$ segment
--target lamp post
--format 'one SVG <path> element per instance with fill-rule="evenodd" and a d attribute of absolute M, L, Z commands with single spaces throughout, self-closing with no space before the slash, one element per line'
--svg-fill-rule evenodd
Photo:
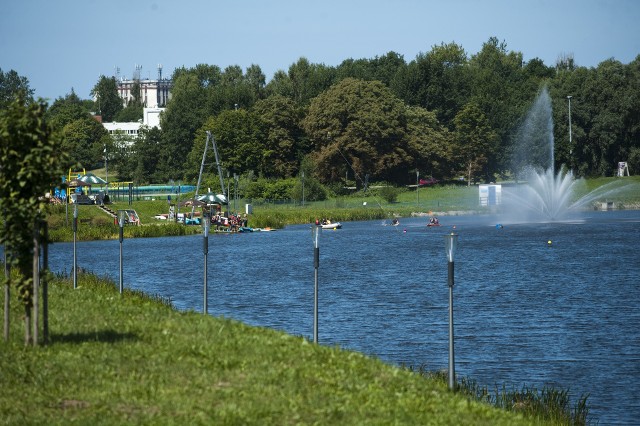
<path fill-rule="evenodd" d="M 122 294 L 123 292 L 123 232 L 126 212 L 123 210 L 119 212 L 119 222 L 118 220 L 119 228 L 119 241 L 120 245 L 119 252 L 119 293 Z"/>
<path fill-rule="evenodd" d="M 305 186 L 304 188 L 305 181 L 304 183 L 305 176 L 304 171 L 301 172 L 302 188 L 302 205 L 304 208 L 305 200 Z"/>
<path fill-rule="evenodd" d="M 319 244 L 321 229 L 323 229 L 319 226 L 315 225 L 312 229 L 312 233 L 314 246 L 314 310 L 313 333 L 313 339 L 314 343 L 318 343 L 318 280 L 319 258 Z"/>
<path fill-rule="evenodd" d="M 73 288 L 77 290 L 77 251 L 76 247 L 77 235 L 78 208 L 77 203 L 74 203 L 74 209 L 72 226 L 73 230 L 73 270 L 72 274 L 73 280 Z"/>
<path fill-rule="evenodd" d="M 568 107 L 569 113 L 568 117 L 569 121 L 569 138 L 570 158 L 570 163 L 572 163 L 572 135 L 571 114 L 571 100 L 572 96 L 568 95 L 567 97 L 568 101 Z"/>
<path fill-rule="evenodd" d="M 106 184 L 106 189 L 105 193 L 108 194 L 108 168 L 107 155 L 107 151 L 106 144 L 104 144 L 104 151 L 105 169 L 105 179 L 107 183 Z"/>
<path fill-rule="evenodd" d="M 419 172 L 420 171 L 416 170 L 416 188 L 417 204 L 419 207 Z"/>
<path fill-rule="evenodd" d="M 452 233 L 444 236 L 445 240 L 445 251 L 448 262 L 448 276 L 449 298 L 449 344 L 448 379 L 449 389 L 454 390 L 455 388 L 455 372 L 454 349 L 453 307 L 453 297 L 454 275 L 454 259 L 457 243 L 458 234 Z"/>
<path fill-rule="evenodd" d="M 238 182 L 239 178 L 237 174 L 238 173 L 234 173 L 234 210 L 237 214 L 238 210 L 237 209 L 238 187 Z"/>
<path fill-rule="evenodd" d="M 207 266 L 208 254 L 208 240 L 209 236 L 210 220 L 209 215 L 205 212 L 203 215 L 203 245 L 204 265 L 203 288 L 203 314 L 207 315 L 208 309 L 208 304 L 207 283 L 208 281 L 207 276 L 208 264 Z"/>

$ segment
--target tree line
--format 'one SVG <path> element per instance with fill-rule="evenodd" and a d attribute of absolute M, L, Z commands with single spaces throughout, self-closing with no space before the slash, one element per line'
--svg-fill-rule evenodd
<path fill-rule="evenodd" d="M 444 181 L 463 178 L 468 182 L 486 182 L 515 176 L 514 159 L 523 118 L 543 86 L 549 90 L 553 108 L 556 169 L 565 164 L 580 176 L 613 175 L 618 161 L 627 161 L 632 172 L 640 169 L 640 56 L 627 65 L 610 58 L 592 68 L 578 66 L 570 55 L 559 58 L 555 65 L 547 66 L 538 58 L 525 62 L 522 53 L 508 50 L 505 43 L 492 36 L 474 56 L 455 43 L 443 43 L 409 61 L 393 51 L 371 59 L 346 59 L 336 67 L 311 63 L 302 57 L 285 71 L 279 69 L 268 83 L 258 64 L 243 70 L 238 66 L 221 67 L 203 64 L 174 70 L 172 96 L 161 118 L 161 129 L 145 127 L 134 141 L 123 135 L 112 139 L 87 111 L 99 112 L 106 122 L 117 118 L 133 121 L 142 116 L 139 99 L 124 107 L 118 95 L 115 78 L 102 76 L 92 91 L 95 100 L 82 100 L 73 92 L 55 100 L 46 113 L 51 124 L 60 132 L 70 162 L 89 169 L 102 166 L 106 150 L 111 170 L 117 171 L 119 179 L 142 183 L 163 183 L 171 180 L 196 181 L 207 131 L 214 133 L 226 173 L 250 181 L 261 179 L 298 181 L 304 172 L 305 178 L 329 187 L 341 187 L 346 183 L 360 185 L 366 180 L 402 185 L 415 183 L 417 176 L 432 176 Z M 569 112 L 571 116 L 571 141 L 569 137 Z"/>

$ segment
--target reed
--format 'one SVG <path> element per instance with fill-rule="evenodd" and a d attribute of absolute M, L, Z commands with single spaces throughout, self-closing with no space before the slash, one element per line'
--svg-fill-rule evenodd
<path fill-rule="evenodd" d="M 471 400 L 482 402 L 504 410 L 519 413 L 529 418 L 542 420 L 557 424 L 581 426 L 590 423 L 588 401 L 588 395 L 580 395 L 573 405 L 571 405 L 571 395 L 569 390 L 557 389 L 547 386 L 540 389 L 524 385 L 520 390 L 507 390 L 504 384 L 501 388 L 496 385 L 492 391 L 486 386 L 479 385 L 477 381 L 469 378 L 461 378 L 456 384 L 456 392 L 465 396 Z M 447 376 L 447 371 L 432 371 L 423 366 L 416 367 L 410 366 L 406 368 L 422 376 L 439 381 L 444 384 L 448 383 Z"/>

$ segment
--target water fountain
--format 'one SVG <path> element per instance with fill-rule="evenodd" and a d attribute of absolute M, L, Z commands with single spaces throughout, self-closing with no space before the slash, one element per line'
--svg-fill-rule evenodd
<path fill-rule="evenodd" d="M 555 169 L 553 126 L 551 99 L 545 86 L 533 104 L 517 134 L 517 140 L 512 157 L 512 166 L 516 176 L 524 179 L 525 183 L 504 189 L 505 222 L 541 222 L 570 220 L 586 209 L 593 206 L 594 202 L 632 189 L 634 184 L 621 180 L 615 181 L 591 191 L 587 190 L 585 181 L 581 179 L 574 179 L 573 172 L 562 167 L 556 174 Z"/>

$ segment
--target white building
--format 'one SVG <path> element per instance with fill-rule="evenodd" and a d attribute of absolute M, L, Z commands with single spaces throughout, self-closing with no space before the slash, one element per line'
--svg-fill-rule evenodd
<path fill-rule="evenodd" d="M 110 135 L 117 136 L 126 136 L 125 140 L 131 140 L 137 137 L 140 129 L 142 126 L 146 126 L 150 128 L 155 127 L 160 128 L 160 115 L 166 108 L 143 108 L 143 120 L 136 122 L 114 122 L 102 123 L 104 128 L 107 130 Z"/>
<path fill-rule="evenodd" d="M 160 113 L 166 109 L 164 108 L 154 107 L 156 108 L 143 108 L 143 125 L 150 127 L 158 127 L 160 130 Z"/>
<path fill-rule="evenodd" d="M 156 80 L 146 79 L 141 79 L 141 75 L 142 66 L 136 65 L 134 75 L 132 79 L 128 79 L 119 76 L 119 70 L 116 80 L 117 80 L 118 92 L 123 102 L 123 106 L 127 106 L 134 98 L 132 90 L 136 82 L 140 84 L 140 97 L 143 107 L 156 108 L 160 108 L 165 107 L 167 103 L 171 98 L 172 80 L 162 77 L 162 65 L 158 64 L 158 77 Z"/>

